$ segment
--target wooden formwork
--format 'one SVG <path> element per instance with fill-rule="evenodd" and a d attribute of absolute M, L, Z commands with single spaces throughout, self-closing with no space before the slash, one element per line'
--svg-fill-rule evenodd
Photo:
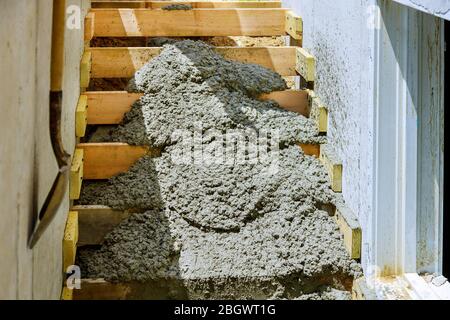
<path fill-rule="evenodd" d="M 213 8 L 281 8 L 281 1 L 100 1 L 96 0 L 91 3 L 91 8 L 136 8 L 159 9 L 172 4 L 184 4 L 189 5 L 193 8 L 197 9 L 204 8 L 212 9 Z"/>
<path fill-rule="evenodd" d="M 88 47 L 93 37 L 150 37 L 159 36 L 178 37 L 221 36 L 291 36 L 291 47 L 215 47 L 216 51 L 228 59 L 242 62 L 258 64 L 275 71 L 284 76 L 300 76 L 308 86 L 307 90 L 296 89 L 269 93 L 260 96 L 261 100 L 274 100 L 283 108 L 315 119 L 320 133 L 327 134 L 328 111 L 313 90 L 315 79 L 315 57 L 302 48 L 303 24 L 301 17 L 286 9 L 282 9 L 280 1 L 258 1 L 220 2 L 189 1 L 175 2 L 191 4 L 194 10 L 160 11 L 162 6 L 172 3 L 165 1 L 93 1 L 93 9 L 87 15 L 85 21 L 85 52 L 81 61 L 80 87 L 82 91 L 76 112 L 76 135 L 79 139 L 85 135 L 87 125 L 113 125 L 121 123 L 125 114 L 142 94 L 123 91 L 86 91 L 92 78 L 129 78 L 146 63 L 161 52 L 161 47 L 122 47 L 104 48 Z M 132 146 L 125 143 L 111 143 L 78 143 L 72 167 L 71 184 L 71 199 L 78 199 L 83 179 L 91 180 L 106 179 L 126 171 L 144 155 L 159 156 L 161 151 L 147 146 Z M 103 206 L 86 206 L 76 205 L 71 207 L 76 214 L 78 235 L 75 243 L 79 246 L 102 244 L 104 237 L 121 222 L 137 211 L 133 210 L 120 211 Z M 82 279 L 82 291 L 63 288 L 62 299 L 124 299 L 137 296 L 142 288 L 137 284 L 113 284 L 101 279 Z M 344 237 L 344 243 L 352 258 L 358 259 L 360 255 L 361 230 L 347 208 L 333 208 L 329 210 L 335 218 Z M 331 184 L 334 191 L 341 192 L 342 166 L 326 147 L 313 144 L 299 144 L 305 154 L 319 157 L 330 172 Z M 76 251 L 71 247 L 65 246 L 64 256 Z"/>

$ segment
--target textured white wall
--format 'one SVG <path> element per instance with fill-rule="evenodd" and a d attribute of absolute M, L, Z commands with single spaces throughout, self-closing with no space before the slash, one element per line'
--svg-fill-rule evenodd
<path fill-rule="evenodd" d="M 392 0 L 394 1 L 408 6 L 413 8 L 436 16 L 450 21 L 450 0 Z"/>
<path fill-rule="evenodd" d="M 283 0 L 284 7 L 292 8 L 295 12 L 301 15 L 304 21 L 304 47 L 316 56 L 317 62 L 316 92 L 329 109 L 329 142 L 343 162 L 343 195 L 347 204 L 358 217 L 363 228 L 363 236 L 371 210 L 373 179 L 372 175 L 373 169 L 373 114 L 372 110 L 373 88 L 373 18 L 375 0 L 347 0 L 343 1 L 327 0 Z M 368 250 L 368 246 L 364 243 L 363 250 Z M 364 258 L 368 256 L 363 253 Z"/>
<path fill-rule="evenodd" d="M 2 205 L 0 211 L 0 299 L 59 299 L 61 290 L 63 277 L 62 262 L 62 240 L 69 203 L 68 194 L 51 226 L 33 250 L 26 248 L 31 226 L 32 218 L 42 205 L 57 173 L 57 166 L 53 154 L 49 134 L 50 53 L 51 45 L 52 0 L 1 0 L 0 5 L 0 75 L 0 103 L 2 115 L 0 121 L 0 197 Z M 83 44 L 82 30 L 66 30 L 66 37 L 62 133 L 66 150 L 72 154 L 75 145 L 74 130 L 75 109 L 79 95 L 79 67 Z M 90 0 L 67 0 L 67 6 L 74 4 L 80 6 L 85 14 Z"/>
<path fill-rule="evenodd" d="M 404 271 L 413 272 L 416 268 L 433 272 L 439 271 L 440 252 L 439 244 L 441 240 L 436 221 L 440 221 L 439 175 L 441 156 L 440 142 L 439 99 L 442 86 L 441 77 L 441 56 L 442 20 L 421 12 L 430 13 L 441 18 L 450 18 L 450 0 L 340 0 L 283 0 L 283 4 L 302 16 L 304 23 L 304 47 L 316 56 L 317 64 L 316 92 L 329 109 L 329 142 L 343 163 L 343 195 L 346 202 L 359 219 L 363 232 L 362 263 L 367 275 L 369 267 L 377 266 L 387 274 Z M 402 82 L 421 85 L 421 89 L 414 89 L 407 93 L 414 96 L 421 95 L 416 105 L 423 120 L 405 123 L 405 119 L 393 121 L 401 115 L 400 108 L 404 108 L 400 86 Z M 414 146 L 419 147 L 420 191 L 416 191 L 414 178 L 418 169 L 411 167 L 412 173 L 405 176 L 401 168 L 410 168 L 417 152 Z M 414 130 L 407 131 L 407 139 L 399 134 L 396 129 L 405 126 L 414 128 L 421 122 L 419 137 L 414 137 Z M 415 200 L 403 207 L 402 198 L 405 193 L 412 198 L 414 192 L 418 192 L 420 208 L 416 211 Z M 417 138 L 422 140 L 406 147 L 399 142 L 412 141 Z M 381 13 L 380 25 L 373 23 Z M 427 42 L 426 47 L 416 45 Z M 379 11 L 378 2 L 383 5 Z M 414 245 L 418 243 L 417 253 Z M 405 62 L 407 56 L 412 58 Z"/>

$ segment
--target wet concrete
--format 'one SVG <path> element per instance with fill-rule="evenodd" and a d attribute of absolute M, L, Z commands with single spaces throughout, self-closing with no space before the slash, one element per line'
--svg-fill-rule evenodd
<path fill-rule="evenodd" d="M 135 78 L 131 80 L 127 90 L 134 92 L 145 92 L 144 96 L 132 106 L 131 111 L 126 114 L 122 124 L 105 141 L 118 141 L 136 145 L 149 145 L 155 147 L 164 147 L 174 143 L 172 136 L 175 130 L 184 130 L 193 131 L 196 124 L 201 123 L 203 132 L 212 129 L 225 131 L 231 129 L 244 130 L 248 128 L 267 131 L 278 130 L 280 135 L 280 144 L 287 145 L 298 143 L 324 143 L 327 139 L 319 134 L 315 122 L 296 113 L 284 110 L 275 101 L 260 101 L 255 98 L 261 94 L 287 89 L 284 79 L 274 72 L 255 64 L 246 64 L 225 59 L 214 51 L 212 47 L 200 41 L 185 40 L 165 45 L 161 54 L 152 60 L 136 73 Z"/>
<path fill-rule="evenodd" d="M 316 131 L 308 129 L 308 119 L 281 109 L 273 102 L 261 102 L 254 99 L 259 93 L 285 89 L 286 85 L 279 75 L 258 66 L 227 62 L 207 46 L 190 40 L 166 46 L 160 57 L 154 59 L 138 72 L 130 87 L 146 94 L 126 116 L 123 125 L 112 133 L 113 140 L 164 147 L 160 158 L 143 157 L 127 172 L 102 182 L 84 182 L 79 204 L 102 204 L 118 209 L 140 209 L 145 212 L 132 215 L 109 234 L 100 248 L 79 249 L 78 262 L 85 278 L 104 278 L 111 281 L 152 283 L 164 288 L 160 295 L 171 298 L 318 299 L 348 299 L 353 278 L 360 275 L 361 269 L 358 263 L 350 259 L 345 249 L 337 226 L 328 213 L 322 210 L 324 204 L 338 201 L 331 190 L 325 170 L 318 159 L 305 155 L 295 143 L 301 141 L 321 141 Z M 278 129 L 281 133 L 277 145 L 268 147 L 266 160 L 244 153 L 245 157 L 216 157 L 216 147 L 224 145 L 217 136 L 205 138 L 204 133 L 213 129 L 220 133 L 230 130 L 260 132 Z M 178 129 L 202 133 L 200 163 L 192 153 L 187 158 L 179 157 L 186 150 L 185 143 L 172 133 Z M 239 152 L 233 149 L 231 155 Z"/>

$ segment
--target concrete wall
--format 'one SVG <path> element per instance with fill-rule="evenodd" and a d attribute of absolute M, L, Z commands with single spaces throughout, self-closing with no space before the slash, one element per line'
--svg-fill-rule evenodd
<path fill-rule="evenodd" d="M 329 141 L 342 161 L 344 169 L 343 176 L 343 195 L 347 204 L 358 217 L 363 226 L 371 210 L 373 158 L 373 139 L 372 110 L 369 106 L 373 95 L 373 26 L 373 17 L 376 8 L 374 0 L 348 0 L 344 1 L 326 0 L 283 0 L 283 6 L 291 8 L 301 15 L 304 21 L 304 47 L 317 57 L 317 65 L 316 92 L 329 109 Z"/>
<path fill-rule="evenodd" d="M 32 220 L 39 210 L 57 173 L 57 166 L 54 158 L 49 135 L 49 103 L 52 0 L 31 1 L 27 0 L 2 0 L 0 4 L 0 99 L 1 110 L 0 125 L 0 193 L 1 200 L 0 221 L 0 299 L 59 299 L 63 280 L 62 259 L 62 240 L 66 217 L 69 207 L 68 194 L 51 226 L 33 250 L 27 249 L 27 243 L 30 233 Z M 66 38 L 63 109 L 63 138 L 66 150 L 72 154 L 75 145 L 74 132 L 74 113 L 79 95 L 79 63 L 83 47 L 82 30 L 66 30 Z M 67 0 L 67 5 L 78 5 L 85 14 L 89 4 L 89 0 Z"/>
<path fill-rule="evenodd" d="M 367 275 L 374 266 L 391 273 L 404 271 L 427 270 L 438 271 L 439 245 L 442 234 L 438 232 L 442 222 L 439 209 L 442 202 L 438 196 L 443 191 L 439 184 L 441 153 L 441 141 L 439 116 L 441 87 L 442 48 L 441 41 L 443 37 L 441 20 L 419 11 L 429 12 L 439 17 L 447 17 L 450 10 L 450 1 L 412 0 L 379 1 L 375 0 L 283 0 L 283 4 L 302 16 L 304 23 L 304 47 L 316 56 L 317 70 L 315 91 L 329 109 L 329 142 L 343 163 L 343 196 L 347 204 L 359 219 L 363 232 L 362 263 Z M 417 96 L 412 105 L 421 111 L 420 119 L 408 120 L 410 105 L 403 101 L 408 94 Z M 422 268 L 424 256 L 428 257 L 430 267 Z M 415 83 L 417 88 L 408 91 L 410 83 Z M 428 185 L 417 191 L 418 180 L 423 185 Z M 395 2 L 408 4 L 408 8 Z M 412 165 L 418 163 L 419 171 Z M 427 42 L 426 48 L 419 45 Z M 407 206 L 402 203 L 407 198 Z M 416 242 L 419 246 L 416 254 Z"/>
<path fill-rule="evenodd" d="M 450 21 L 450 0 L 392 0 L 399 3 L 421 11 Z"/>

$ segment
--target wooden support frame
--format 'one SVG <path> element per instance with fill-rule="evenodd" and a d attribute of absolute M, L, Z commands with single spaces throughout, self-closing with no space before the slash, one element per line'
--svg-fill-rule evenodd
<path fill-rule="evenodd" d="M 88 91 L 84 93 L 88 99 L 87 124 L 92 125 L 99 125 L 118 124 L 122 122 L 125 113 L 129 111 L 133 103 L 143 95 L 139 93 L 129 93 L 125 91 Z M 283 91 L 273 92 L 269 94 L 265 94 L 260 97 L 261 100 L 274 100 L 284 109 L 301 114 L 306 117 L 309 117 L 311 110 L 310 102 L 307 91 L 299 90 L 287 90 Z"/>
<path fill-rule="evenodd" d="M 191 5 L 193 9 L 208 8 L 281 8 L 282 6 L 281 1 L 211 1 L 143 1 L 100 1 L 96 0 L 91 3 L 91 8 L 137 8 L 158 9 L 171 4 L 186 4 Z"/>
<path fill-rule="evenodd" d="M 73 289 L 70 289 L 66 287 L 63 287 L 61 295 L 61 300 L 73 300 Z"/>
<path fill-rule="evenodd" d="M 76 146 L 84 151 L 84 179 L 93 180 L 99 180 L 111 178 L 113 176 L 125 172 L 137 161 L 143 156 L 148 154 L 156 157 L 160 155 L 161 150 L 151 148 L 147 146 L 135 146 L 124 143 L 107 142 L 109 143 L 81 143 Z M 306 154 L 318 157 L 318 150 L 320 150 L 320 146 L 313 144 L 298 144 Z"/>
<path fill-rule="evenodd" d="M 313 156 L 317 158 L 321 157 L 320 156 L 320 145 L 318 144 L 299 144 L 305 155 Z"/>
<path fill-rule="evenodd" d="M 286 14 L 285 19 L 285 30 L 287 34 L 289 34 L 292 39 L 299 41 L 300 46 L 301 46 L 303 38 L 303 21 L 301 17 L 297 15 L 292 11 L 288 11 Z"/>
<path fill-rule="evenodd" d="M 91 41 L 94 36 L 95 20 L 95 14 L 91 12 L 90 12 L 86 15 L 85 19 L 84 32 L 84 41 L 87 42 Z"/>
<path fill-rule="evenodd" d="M 342 175 L 343 167 L 341 161 L 337 157 L 332 150 L 329 145 L 325 144 L 320 146 L 320 160 L 327 170 L 329 174 L 331 186 L 332 190 L 339 193 L 342 192 Z"/>
<path fill-rule="evenodd" d="M 74 200 L 79 199 L 83 179 L 84 169 L 84 152 L 82 149 L 76 148 L 73 157 L 70 172 L 69 195 L 70 200 Z"/>
<path fill-rule="evenodd" d="M 102 279 L 81 279 L 81 290 L 74 291 L 73 299 L 76 300 L 122 300 L 126 299 L 128 290 L 127 286 L 120 284 L 113 284 Z"/>
<path fill-rule="evenodd" d="M 310 100 L 309 102 L 311 106 L 311 117 L 315 119 L 319 132 L 319 133 L 326 134 L 328 130 L 328 111 L 327 107 L 323 104 L 320 98 L 316 95 L 314 91 L 310 90 L 307 90 L 309 94 L 309 98 Z"/>
<path fill-rule="evenodd" d="M 317 121 L 319 132 L 320 133 L 327 133 L 328 127 L 328 112 L 327 108 L 320 104 L 319 104 L 316 107 L 317 111 L 318 109 L 318 116 Z M 317 103 L 319 103 L 320 102 L 318 100 Z"/>
<path fill-rule="evenodd" d="M 79 235 L 78 246 L 93 245 L 99 245 L 103 243 L 105 236 L 124 220 L 133 214 L 134 210 L 115 210 L 107 206 L 95 205 L 78 205 L 71 208 L 78 212 L 79 230 L 80 230 Z"/>
<path fill-rule="evenodd" d="M 77 105 L 75 119 L 75 129 L 76 137 L 81 138 L 79 137 L 84 137 L 86 130 L 87 125 L 88 103 L 88 97 L 85 95 L 80 95 L 80 97 Z"/>
<path fill-rule="evenodd" d="M 92 56 L 89 51 L 85 51 L 82 57 L 80 67 L 80 86 L 83 90 L 89 86 L 91 75 Z"/>
<path fill-rule="evenodd" d="M 275 8 L 271 9 L 209 9 L 175 10 L 171 11 L 144 9 L 90 9 L 95 15 L 93 37 L 133 37 L 182 36 L 278 36 L 285 35 L 286 29 L 286 15 L 287 9 Z M 90 34 L 84 37 L 89 38 Z"/>
<path fill-rule="evenodd" d="M 67 268 L 75 263 L 77 243 L 78 241 L 78 234 L 79 230 L 78 221 L 78 211 L 70 211 L 68 214 L 66 225 L 64 233 L 63 244 L 63 272 L 66 272 Z"/>
<path fill-rule="evenodd" d="M 227 59 L 241 62 L 258 64 L 276 72 L 283 76 L 298 76 L 297 71 L 301 68 L 301 74 L 310 78 L 309 74 L 314 72 L 311 66 L 314 68 L 314 60 L 312 66 L 308 56 L 300 62 L 298 61 L 297 47 L 269 47 L 215 47 L 216 51 Z M 128 78 L 132 76 L 149 61 L 159 55 L 162 50 L 162 47 L 115 47 L 111 48 L 103 47 L 97 48 L 89 48 L 87 52 L 91 53 L 92 57 L 92 78 Z"/>
<path fill-rule="evenodd" d="M 160 150 L 152 149 L 147 146 L 134 146 L 124 143 L 80 143 L 76 147 L 84 151 L 84 179 L 91 179 L 95 180 L 100 179 L 107 179 L 113 176 L 126 171 L 137 161 L 143 156 L 149 154 L 155 156 L 160 156 Z"/>
<path fill-rule="evenodd" d="M 87 123 L 90 125 L 99 125 L 118 124 L 122 122 L 125 113 L 129 111 L 133 103 L 137 101 L 143 94 L 139 93 L 131 93 L 124 91 L 86 91 L 85 94 L 88 98 L 88 103 L 89 107 L 87 115 Z"/>
<path fill-rule="evenodd" d="M 352 259 L 360 259 L 361 257 L 362 233 L 361 228 L 357 219 L 353 212 L 347 207 L 343 205 L 337 207 L 335 211 L 334 218 L 337 224 L 344 239 L 344 245 L 347 251 Z"/>
<path fill-rule="evenodd" d="M 314 83 L 315 81 L 316 67 L 315 57 L 309 53 L 304 49 L 297 46 L 296 51 L 296 70 L 300 76 L 302 76 L 305 80 L 305 81 Z"/>

